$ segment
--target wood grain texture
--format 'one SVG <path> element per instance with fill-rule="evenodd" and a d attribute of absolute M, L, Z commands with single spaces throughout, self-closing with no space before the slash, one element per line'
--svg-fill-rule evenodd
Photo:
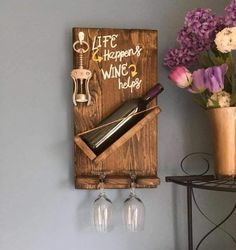
<path fill-rule="evenodd" d="M 95 36 L 103 36 L 113 34 L 118 34 L 119 39 L 115 50 L 123 50 L 136 47 L 139 44 L 142 48 L 142 52 L 140 57 L 134 56 L 123 58 L 122 63 L 135 64 L 137 68 L 138 76 L 142 79 L 142 83 L 140 89 L 133 89 L 132 93 L 129 89 L 118 89 L 117 80 L 111 78 L 104 80 L 100 69 L 108 69 L 111 64 L 115 65 L 120 62 L 102 60 L 101 62 L 96 62 L 92 60 L 93 53 L 91 49 L 85 56 L 84 67 L 92 71 L 92 77 L 90 81 L 90 89 L 92 98 L 92 102 L 90 106 L 83 104 L 79 104 L 74 109 L 74 113 L 75 135 L 79 133 L 93 128 L 105 117 L 111 113 L 124 102 L 129 99 L 141 96 L 149 90 L 153 85 L 157 83 L 157 31 L 148 30 L 129 30 L 73 28 L 73 43 L 77 40 L 77 36 L 80 31 L 85 32 L 85 39 L 91 46 Z M 130 170 L 140 172 L 142 176 L 157 176 L 157 122 L 154 118 L 145 126 L 135 134 L 120 147 L 116 149 L 116 153 L 110 154 L 107 158 L 102 161 L 94 161 L 88 158 L 79 147 L 75 143 L 75 178 L 90 175 L 95 171 L 111 171 L 115 175 L 122 176 L 124 171 Z M 77 53 L 73 51 L 73 64 L 74 68 L 78 68 L 79 58 Z M 101 56 L 105 53 L 105 48 L 101 47 L 97 55 Z M 82 187 L 75 181 L 76 189 Z M 124 81 L 128 78 L 121 76 L 121 81 Z M 156 105 L 156 101 L 153 101 L 150 106 Z M 114 184 L 113 189 L 119 186 Z"/>
<path fill-rule="evenodd" d="M 108 176 L 105 180 L 104 184 L 104 188 L 109 189 L 115 189 L 113 188 L 119 189 L 130 188 L 131 184 L 129 176 Z M 99 178 L 94 176 L 80 176 L 76 178 L 75 184 L 77 188 L 86 189 L 98 189 L 99 187 Z M 158 187 L 156 186 L 160 184 L 160 180 L 159 178 L 154 176 L 153 177 L 149 176 L 151 177 L 143 177 L 137 178 L 136 183 L 136 188 L 153 188 Z"/>
<path fill-rule="evenodd" d="M 80 136 L 76 136 L 74 140 L 76 144 L 83 152 L 89 159 L 93 161 L 97 156 L 89 147 L 83 140 Z"/>
<path fill-rule="evenodd" d="M 86 143 L 82 140 L 80 136 L 76 136 L 75 138 L 75 142 L 78 147 L 87 155 L 87 157 L 95 163 L 99 163 L 100 161 L 104 161 L 107 157 L 116 152 L 119 148 L 136 134 L 153 119 L 159 114 L 160 110 L 160 108 L 156 107 L 154 109 L 148 112 L 147 113 L 142 119 L 129 130 L 123 135 L 114 143 L 110 146 L 103 152 L 100 155 L 96 156 L 94 152 L 88 147 Z"/>

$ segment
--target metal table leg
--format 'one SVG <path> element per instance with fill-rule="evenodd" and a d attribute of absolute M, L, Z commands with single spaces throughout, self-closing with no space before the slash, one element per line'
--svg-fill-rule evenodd
<path fill-rule="evenodd" d="M 192 215 L 192 188 L 191 186 L 187 186 L 187 205 L 188 221 L 188 248 L 189 250 L 193 250 L 193 236 Z"/>

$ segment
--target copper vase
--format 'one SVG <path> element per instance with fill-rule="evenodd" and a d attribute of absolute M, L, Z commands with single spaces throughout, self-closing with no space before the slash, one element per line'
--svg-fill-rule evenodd
<path fill-rule="evenodd" d="M 229 107 L 227 108 L 220 108 L 212 109 L 207 111 L 209 116 L 213 132 L 214 150 L 214 161 L 215 173 L 217 177 L 231 177 L 236 178 L 236 107 Z"/>

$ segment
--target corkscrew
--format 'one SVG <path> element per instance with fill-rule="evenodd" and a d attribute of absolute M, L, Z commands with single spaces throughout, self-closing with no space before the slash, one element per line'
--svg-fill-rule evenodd
<path fill-rule="evenodd" d="M 89 82 L 93 73 L 89 69 L 84 69 L 83 60 L 84 54 L 88 52 L 89 48 L 89 44 L 84 40 L 84 32 L 79 32 L 78 35 L 79 40 L 78 40 L 73 44 L 73 48 L 79 55 L 79 68 L 77 69 L 73 69 L 71 73 L 71 76 L 73 80 L 74 86 L 73 97 L 72 97 L 74 105 L 77 106 L 77 103 L 83 103 L 87 102 L 87 105 L 90 105 L 91 101 L 91 97 L 89 89 Z"/>

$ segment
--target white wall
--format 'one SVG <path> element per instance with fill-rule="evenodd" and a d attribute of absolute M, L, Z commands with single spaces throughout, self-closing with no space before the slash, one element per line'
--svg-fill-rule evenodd
<path fill-rule="evenodd" d="M 181 250 L 186 249 L 187 230 L 186 223 L 186 194 L 184 188 L 165 183 L 164 178 L 169 175 L 181 174 L 178 165 L 181 158 L 188 153 L 194 151 L 210 151 L 210 141 L 207 117 L 199 107 L 192 102 L 190 95 L 174 87 L 167 79 L 167 71 L 162 65 L 162 60 L 165 50 L 173 45 L 177 30 L 182 26 L 185 11 L 197 7 L 211 7 L 216 11 L 223 10 L 226 0 L 158 0 L 119 0 L 69 0 L 65 1 L 49 0 L 34 1 L 26 0 L 1 0 L 0 7 L 0 179 L 0 250 L 111 250 Z M 165 86 L 165 93 L 158 99 L 163 111 L 159 119 L 159 174 L 163 182 L 158 189 L 137 191 L 146 204 L 147 215 L 145 232 L 134 234 L 125 233 L 122 227 L 120 212 L 123 200 L 128 194 L 128 190 L 107 192 L 115 204 L 115 230 L 108 234 L 96 234 L 89 224 L 89 210 L 98 192 L 75 190 L 73 186 L 73 131 L 70 70 L 72 69 L 71 28 L 75 26 L 88 27 L 138 28 L 159 29 L 159 79 Z M 229 211 L 235 200 L 235 195 L 197 191 L 197 198 L 210 215 L 218 221 Z M 202 249 L 231 250 L 236 248 L 227 237 L 218 231 L 203 245 Z M 199 239 L 210 226 L 194 209 L 195 231 L 195 240 Z M 235 215 L 225 227 L 235 233 Z"/>

